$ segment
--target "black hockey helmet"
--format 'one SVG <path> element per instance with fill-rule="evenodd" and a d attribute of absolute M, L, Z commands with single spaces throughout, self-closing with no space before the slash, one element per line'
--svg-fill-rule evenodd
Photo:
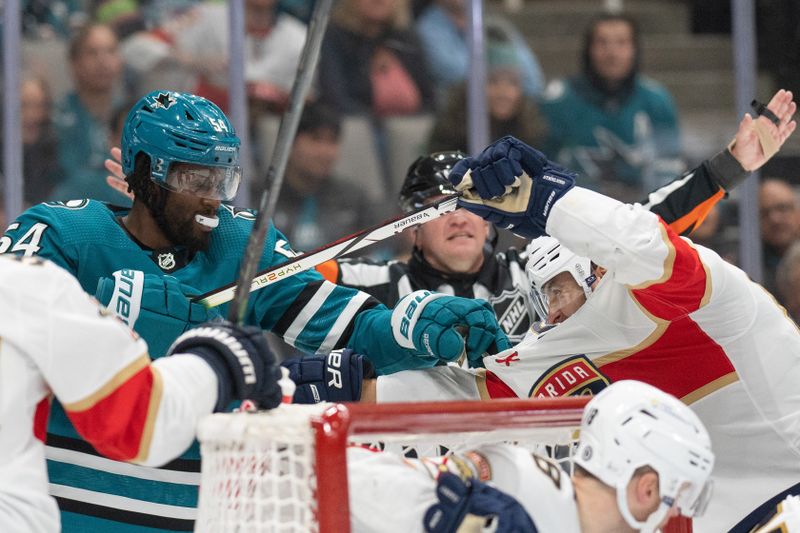
<path fill-rule="evenodd" d="M 459 151 L 443 151 L 420 157 L 410 166 L 400 192 L 398 202 L 403 212 L 410 212 L 423 206 L 425 200 L 433 196 L 451 194 L 457 192 L 448 180 L 449 171 L 467 155 Z"/>

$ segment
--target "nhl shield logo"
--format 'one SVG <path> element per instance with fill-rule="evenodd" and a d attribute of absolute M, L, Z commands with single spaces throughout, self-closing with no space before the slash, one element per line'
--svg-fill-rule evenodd
<path fill-rule="evenodd" d="M 176 264 L 174 254 L 169 252 L 165 253 L 158 254 L 157 260 L 159 267 L 165 270 L 170 270 L 174 268 Z"/>
<path fill-rule="evenodd" d="M 512 343 L 516 343 L 522 340 L 531 325 L 531 319 L 523 296 L 518 290 L 504 290 L 501 294 L 491 297 L 489 301 L 493 308 L 498 319 L 498 322 L 503 330 L 507 335 Z"/>

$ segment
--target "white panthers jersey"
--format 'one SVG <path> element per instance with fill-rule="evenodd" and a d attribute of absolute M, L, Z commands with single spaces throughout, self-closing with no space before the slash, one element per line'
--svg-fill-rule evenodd
<path fill-rule="evenodd" d="M 595 392 L 611 381 L 634 378 L 656 386 L 689 404 L 708 428 L 716 458 L 714 495 L 704 517 L 694 520 L 696 532 L 747 531 L 758 521 L 748 513 L 775 497 L 779 500 L 800 482 L 800 332 L 785 312 L 763 288 L 749 280 L 744 272 L 721 259 L 716 253 L 675 235 L 652 213 L 576 187 L 555 203 L 547 224 L 548 232 L 575 253 L 609 269 L 585 304 L 566 321 L 538 335 L 534 334 L 512 349 L 484 359 L 486 370 L 468 372 L 454 367 L 439 367 L 426 371 L 408 371 L 378 379 L 378 401 L 398 401 L 410 397 L 421 400 L 575 395 Z"/>
<path fill-rule="evenodd" d="M 49 496 L 43 442 L 52 394 L 60 400 L 78 431 L 101 453 L 110 458 L 150 465 L 162 464 L 180 454 L 193 440 L 196 421 L 213 410 L 217 393 L 217 376 L 202 359 L 192 355 L 171 356 L 151 365 L 145 342 L 96 303 L 67 272 L 47 261 L 0 256 L 0 531 L 7 533 L 49 533 L 60 530 L 59 513 L 55 501 Z M 107 461 L 97 456 L 96 462 Z"/>
<path fill-rule="evenodd" d="M 512 496 L 523 506 L 537 529 L 533 533 L 580 533 L 577 510 L 571 479 L 559 466 L 520 447 L 504 444 L 482 446 L 467 452 L 459 452 L 443 458 L 407 459 L 392 453 L 375 451 L 354 447 L 348 448 L 348 467 L 351 525 L 353 533 L 417 533 L 423 531 L 423 518 L 428 508 L 437 503 L 436 480 L 440 471 L 449 471 L 457 475 L 479 479 Z"/>

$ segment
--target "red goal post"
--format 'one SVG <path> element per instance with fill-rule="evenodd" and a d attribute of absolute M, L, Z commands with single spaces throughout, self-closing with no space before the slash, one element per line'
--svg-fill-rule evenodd
<path fill-rule="evenodd" d="M 538 451 L 571 450 L 588 396 L 567 398 L 445 402 L 366 404 L 319 404 L 315 406 L 284 405 L 270 412 L 211 415 L 201 422 L 198 432 L 203 458 L 203 469 L 196 531 L 225 532 L 241 531 L 287 533 L 301 532 L 344 533 L 350 532 L 346 450 L 350 443 L 377 442 L 393 445 L 461 447 L 491 442 L 512 441 Z M 691 521 L 681 519 L 671 521 L 664 533 L 691 533 Z"/>

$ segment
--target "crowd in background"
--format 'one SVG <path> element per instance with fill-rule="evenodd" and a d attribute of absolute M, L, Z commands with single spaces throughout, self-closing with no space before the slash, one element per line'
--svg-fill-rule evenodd
<path fill-rule="evenodd" d="M 466 0 L 337 0 L 324 41 L 312 97 L 303 116 L 287 169 L 275 222 L 298 249 L 310 249 L 384 219 L 387 207 L 393 210 L 406 167 L 420 154 L 443 150 L 467 150 L 467 80 L 469 69 Z M 61 43 L 68 81 L 39 65 L 24 64 L 21 85 L 25 204 L 87 197 L 128 205 L 127 197 L 106 186 L 104 163 L 110 147 L 119 145 L 119 127 L 131 102 L 146 92 L 158 88 L 194 92 L 227 109 L 228 9 L 225 2 L 210 0 L 29 0 L 23 3 L 23 37 L 26 43 Z M 511 133 L 579 173 L 578 183 L 626 201 L 636 201 L 686 168 L 676 104 L 666 87 L 643 73 L 641 36 L 635 20 L 623 14 L 597 16 L 587 28 L 575 28 L 575 39 L 582 41 L 579 71 L 562 79 L 548 77 L 512 16 L 500 16 L 501 7 L 492 5 L 486 16 L 487 102 L 491 140 Z M 245 0 L 245 69 L 254 160 L 248 181 L 256 193 L 267 166 L 280 114 L 285 108 L 306 35 L 312 0 Z M 794 188 L 798 173 L 763 176 L 759 199 L 766 285 L 797 319 L 800 315 L 800 201 Z M 737 234 L 730 202 L 713 212 L 694 238 L 735 262 Z M 800 34 L 800 10 L 788 2 L 778 20 Z M 716 2 L 692 2 L 695 29 L 703 32 L 704 16 Z M 776 83 L 797 83 L 796 72 L 775 61 Z M 764 48 L 774 47 L 767 30 Z M 784 54 L 797 53 L 797 47 L 785 46 Z M 397 247 L 377 253 L 402 253 Z"/>

